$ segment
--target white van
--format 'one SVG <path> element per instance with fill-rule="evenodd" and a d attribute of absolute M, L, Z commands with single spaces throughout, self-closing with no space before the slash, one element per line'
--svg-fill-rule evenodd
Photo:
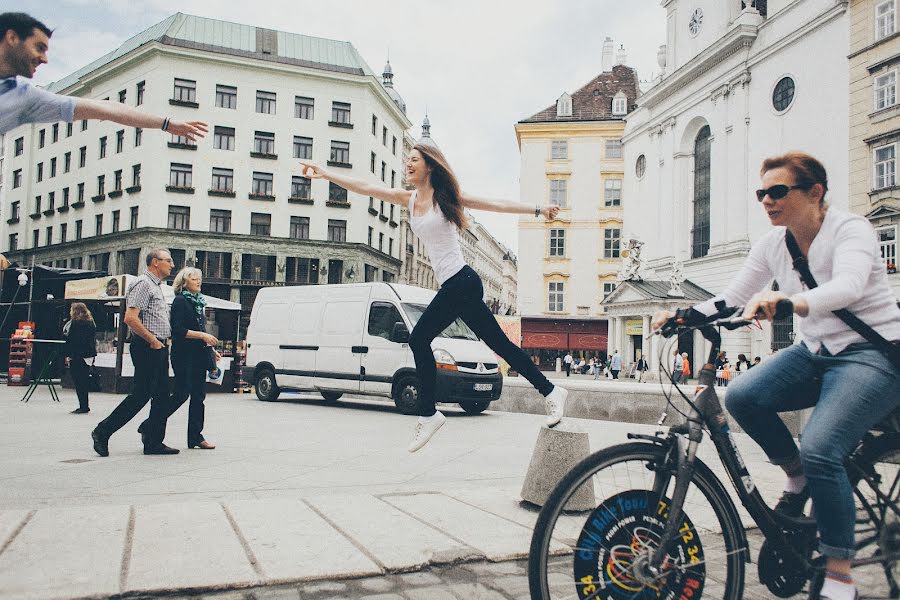
<path fill-rule="evenodd" d="M 265 401 L 275 401 L 282 390 L 319 392 L 327 401 L 335 401 L 345 394 L 390 397 L 403 414 L 415 414 L 419 385 L 413 355 L 408 345 L 409 333 L 436 292 L 412 286 L 378 282 L 372 283 L 261 288 L 253 305 L 247 336 L 247 357 L 243 380 L 254 383 L 257 397 Z M 502 394 L 502 381 L 495 354 L 458 318 L 431 343 L 438 366 L 435 399 L 443 403 L 457 403 L 468 413 L 480 413 Z"/>

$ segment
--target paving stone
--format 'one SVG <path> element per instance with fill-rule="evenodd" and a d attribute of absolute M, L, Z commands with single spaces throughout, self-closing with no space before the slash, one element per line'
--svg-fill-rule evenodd
<path fill-rule="evenodd" d="M 448 591 L 456 597 L 460 599 L 471 600 L 508 600 L 508 596 L 495 590 L 490 589 L 484 585 L 479 583 L 473 584 L 458 584 L 449 586 Z"/>
<path fill-rule="evenodd" d="M 322 582 L 303 585 L 300 589 L 301 595 L 309 594 L 333 592 L 344 592 L 347 588 L 347 584 L 335 581 L 324 581 Z"/>
<path fill-rule="evenodd" d="M 381 578 L 372 578 L 362 579 L 357 582 L 358 587 L 366 591 L 381 592 L 385 592 L 393 590 L 396 586 L 391 577 L 383 577 Z"/>
<path fill-rule="evenodd" d="M 84 596 L 105 596 L 120 592 L 119 575 L 129 518 L 129 506 L 105 506 L 96 507 L 49 508 L 38 511 L 0 557 L 0 598 L 14 600 L 79 597 Z"/>
<path fill-rule="evenodd" d="M 302 501 L 291 499 L 267 499 L 263 500 L 233 502 L 228 504 L 228 508 L 247 542 L 260 564 L 267 580 L 276 582 L 317 578 L 342 578 L 380 573 L 381 569 L 376 565 L 344 536 Z"/>
<path fill-rule="evenodd" d="M 395 594 L 378 594 L 376 595 L 370 595 L 362 596 L 359 600 L 407 600 L 402 596 Z"/>
<path fill-rule="evenodd" d="M 405 591 L 406 596 L 410 600 L 460 600 L 459 598 L 445 589 L 436 586 L 432 587 Z"/>
<path fill-rule="evenodd" d="M 412 586 L 416 586 L 437 585 L 442 583 L 441 578 L 433 572 L 423 571 L 424 572 L 401 574 L 399 578 L 403 587 Z"/>
<path fill-rule="evenodd" d="M 300 591 L 294 587 L 291 588 L 272 588 L 255 591 L 248 597 L 248 600 L 254 600 L 300 600 Z"/>

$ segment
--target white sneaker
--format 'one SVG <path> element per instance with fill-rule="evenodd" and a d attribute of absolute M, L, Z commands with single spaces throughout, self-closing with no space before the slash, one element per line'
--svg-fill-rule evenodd
<path fill-rule="evenodd" d="M 425 423 L 418 422 L 416 426 L 414 439 L 408 448 L 408 452 L 414 452 L 422 448 L 443 425 L 447 419 L 441 412 L 436 412 L 434 418 Z"/>
<path fill-rule="evenodd" d="M 559 423 L 564 415 L 568 391 L 557 384 L 552 391 L 545 399 L 548 414 L 547 421 L 547 426 L 552 427 Z"/>

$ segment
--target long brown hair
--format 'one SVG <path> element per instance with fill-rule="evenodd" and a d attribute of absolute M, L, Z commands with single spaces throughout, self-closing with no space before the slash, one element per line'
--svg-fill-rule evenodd
<path fill-rule="evenodd" d="M 80 302 L 76 302 L 71 305 L 70 312 L 71 318 L 74 320 L 85 320 L 93 322 L 93 318 L 91 313 L 85 304 Z"/>
<path fill-rule="evenodd" d="M 434 190 L 433 197 L 446 219 L 461 229 L 465 229 L 468 225 L 461 199 L 461 193 L 459 183 L 446 158 L 438 148 L 425 144 L 417 144 L 412 148 L 420 153 L 431 170 L 430 177 L 430 182 Z"/>

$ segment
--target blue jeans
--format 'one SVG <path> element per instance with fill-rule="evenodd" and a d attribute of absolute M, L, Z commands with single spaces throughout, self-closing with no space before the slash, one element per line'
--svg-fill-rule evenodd
<path fill-rule="evenodd" d="M 843 461 L 855 448 L 866 433 L 900 405 L 897 372 L 887 358 L 869 344 L 855 344 L 833 356 L 823 349 L 815 355 L 802 343 L 777 352 L 774 356 L 735 380 L 727 390 L 726 406 L 737 422 L 763 449 L 773 464 L 782 465 L 795 461 L 799 454 L 815 510 L 815 517 L 821 540 L 820 551 L 827 557 L 848 559 L 854 556 L 854 528 L 856 512 L 852 490 Z M 814 410 L 803 432 L 800 451 L 777 413 L 815 406 Z"/>

